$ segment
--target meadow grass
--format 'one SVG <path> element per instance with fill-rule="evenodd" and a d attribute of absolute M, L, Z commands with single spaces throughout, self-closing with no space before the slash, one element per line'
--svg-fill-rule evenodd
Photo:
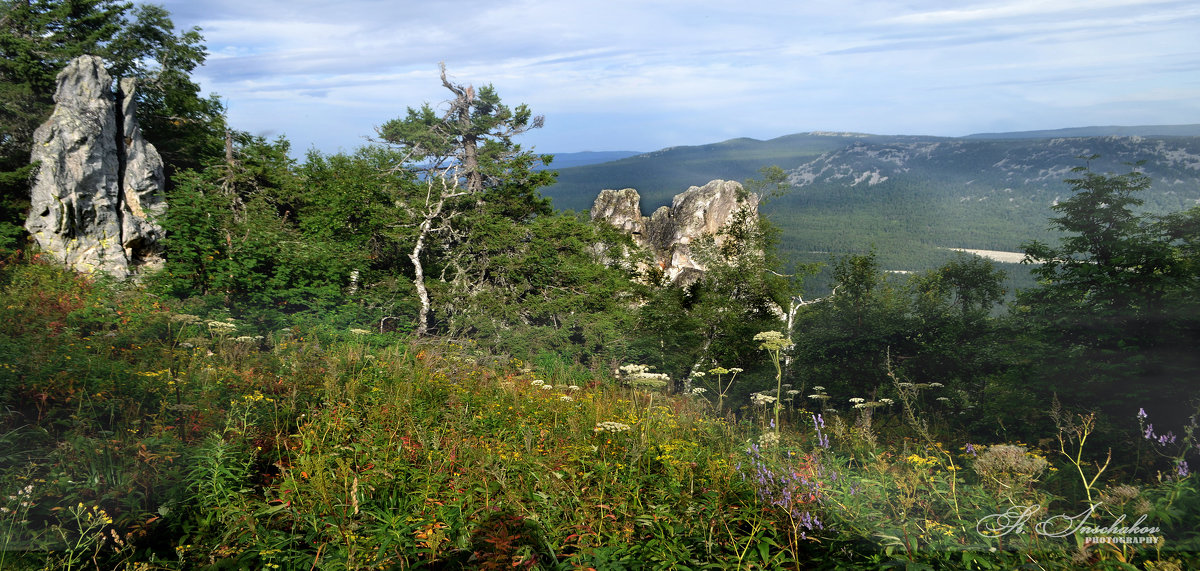
<path fill-rule="evenodd" d="M 934 403 L 921 410 L 920 386 L 897 395 L 903 407 L 864 407 L 843 413 L 753 405 L 726 417 L 701 395 L 648 394 L 544 354 L 527 363 L 460 339 L 414 339 L 364 330 L 290 329 L 263 332 L 229 315 L 188 313 L 138 287 L 95 283 L 44 264 L 11 263 L 4 267 L 0 311 L 0 569 L 402 569 L 415 568 L 525 569 L 1100 568 L 1195 569 L 1200 498 L 1196 476 L 1169 469 L 1152 478 L 1102 480 L 1092 465 L 1104 456 L 1078 439 L 1070 455 L 1021 443 L 962 443 Z M 1142 519 L 1164 540 L 1151 544 L 1088 543 L 1083 532 L 1054 537 L 1054 530 L 1033 525 L 1055 515 L 1077 515 L 1091 507 L 1095 525 Z M 1083 482 L 1092 504 L 1064 495 L 1082 471 L 1098 477 Z M 1028 525 L 1004 527 L 1004 514 L 1028 506 Z M 1170 460 L 1186 466 L 1187 449 Z"/>

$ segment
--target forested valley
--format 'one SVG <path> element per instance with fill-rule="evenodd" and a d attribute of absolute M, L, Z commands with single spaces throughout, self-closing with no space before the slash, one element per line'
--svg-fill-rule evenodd
<path fill-rule="evenodd" d="M 294 158 L 288 140 L 252 136 L 227 123 L 222 100 L 204 96 L 190 74 L 207 58 L 200 30 L 177 30 L 164 8 L 100 0 L 0 1 L 0 569 L 1119 569 L 1180 570 L 1200 567 L 1200 394 L 1200 208 L 1148 214 L 1140 197 L 1153 181 L 1134 164 L 1115 172 L 1093 169 L 1097 156 L 1081 156 L 1045 233 L 1020 244 L 1034 283 L 1012 292 L 1003 269 L 987 259 L 959 253 L 932 269 L 899 275 L 878 262 L 886 243 L 844 256 L 798 259 L 781 240 L 776 218 L 806 216 L 786 172 L 769 164 L 742 182 L 746 192 L 780 205 L 698 247 L 706 270 L 686 284 L 668 281 L 629 234 L 556 206 L 539 192 L 554 182 L 553 158 L 522 147 L 521 135 L 544 124 L 529 106 L 506 103 L 491 85 L 461 85 L 441 67 L 446 99 L 396 110 L 357 151 Z M 77 272 L 37 247 L 27 234 L 34 131 L 53 112 L 56 75 L 84 53 L 103 57 L 113 78 L 137 78 L 141 128 L 167 164 L 162 263 L 126 280 Z"/>

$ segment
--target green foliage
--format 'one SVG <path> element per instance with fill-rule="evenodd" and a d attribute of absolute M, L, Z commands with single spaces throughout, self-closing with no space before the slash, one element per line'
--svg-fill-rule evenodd
<path fill-rule="evenodd" d="M 139 124 L 145 138 L 154 145 L 164 161 L 168 178 L 179 170 L 201 168 L 220 158 L 224 150 L 222 143 L 226 131 L 225 108 L 215 95 L 204 98 L 200 96 L 200 87 L 192 80 L 191 74 L 206 61 L 207 52 L 198 26 L 177 34 L 166 8 L 154 5 L 138 5 L 123 22 L 123 27 L 107 45 L 102 57 L 110 62 L 110 73 L 117 78 L 132 77 L 137 79 L 137 112 Z"/>
<path fill-rule="evenodd" d="M 285 140 L 271 143 L 255 138 L 244 138 L 238 149 L 235 164 L 212 166 L 200 172 L 183 172 L 168 195 L 169 208 L 163 223 L 167 236 L 168 264 L 155 278 L 169 294 L 180 297 L 196 294 L 218 296 L 236 312 L 261 311 L 262 327 L 270 328 L 281 325 L 280 316 L 303 310 L 329 309 L 341 303 L 342 293 L 353 271 L 368 254 L 330 238 L 308 237 L 297 225 L 290 204 L 298 184 Z"/>
<path fill-rule="evenodd" d="M 28 208 L 29 179 L 32 172 L 29 163 L 34 130 L 51 114 L 57 74 L 74 58 L 88 53 L 104 58 L 114 78 L 133 77 L 139 80 L 137 92 L 139 124 L 148 140 L 154 144 L 166 162 L 168 175 L 178 168 L 198 168 L 221 154 L 221 141 L 224 130 L 223 108 L 217 98 L 200 98 L 198 86 L 189 78 L 192 71 L 204 62 L 206 54 L 198 28 L 177 34 L 165 8 L 104 0 L 37 0 L 0 2 L 0 152 L 0 250 L 23 246 L 18 229 Z"/>
<path fill-rule="evenodd" d="M 0 464 L 0 518 L 6 544 L 32 550 L 0 553 L 5 568 L 235 567 L 360 569 L 462 566 L 485 568 L 707 568 L 778 567 L 853 568 L 890 566 L 1005 569 L 1033 559 L 1046 567 L 1195 564 L 1196 478 L 1163 477 L 1130 487 L 1129 475 L 1096 486 L 1104 509 L 1093 516 L 1097 525 L 1144 514 L 1168 537 L 1163 550 L 1134 545 L 1082 545 L 1082 537 L 1045 538 L 1021 528 L 995 538 L 977 533 L 976 523 L 1009 510 L 1015 501 L 1041 504 L 1036 518 L 1079 513 L 1082 508 L 1047 491 L 1055 472 L 1030 469 L 1044 464 L 1043 451 L 1026 445 L 962 448 L 961 434 L 923 393 L 940 394 L 932 384 L 916 383 L 905 413 L 882 406 L 816 416 L 792 410 L 771 444 L 743 450 L 747 440 L 765 441 L 758 426 L 715 420 L 695 397 L 658 395 L 652 403 L 629 401 L 626 390 L 547 355 L 534 367 L 462 343 L 351 331 L 292 329 L 261 338 L 241 335 L 245 323 L 185 314 L 141 288 L 86 281 L 52 265 L 17 263 L 0 267 L 0 389 L 0 437 L 6 462 Z M 917 442 L 901 414 L 920 415 L 928 437 Z"/>
<path fill-rule="evenodd" d="M 1041 280 L 1040 288 L 1022 293 L 1017 302 L 1022 322 L 1035 332 L 1043 386 L 1077 405 L 1101 408 L 1105 413 L 1128 417 L 1140 406 L 1172 411 L 1167 416 L 1177 422 L 1190 412 L 1188 387 L 1177 380 L 1194 375 L 1200 365 L 1187 339 L 1197 324 L 1196 269 L 1194 242 L 1198 229 L 1194 211 L 1164 216 L 1147 215 L 1134 210 L 1142 204 L 1139 194 L 1150 186 L 1149 178 L 1136 170 L 1125 174 L 1099 174 L 1080 166 L 1077 177 L 1068 180 L 1075 194 L 1053 208 L 1061 215 L 1051 221 L 1066 234 L 1057 248 L 1037 241 L 1026 244 L 1027 258 L 1042 265 L 1033 271 Z"/>
<path fill-rule="evenodd" d="M 473 265 L 470 271 L 487 277 L 485 281 L 474 282 L 466 296 L 450 288 L 435 297 L 443 307 L 454 307 L 454 313 L 444 313 L 453 333 L 468 336 L 514 354 L 528 357 L 543 351 L 552 351 L 587 366 L 602 367 L 623 354 L 631 319 L 632 285 L 626 270 L 601 263 L 593 253 L 593 245 L 616 239 L 602 229 L 567 215 L 545 215 L 520 225 L 501 220 L 480 228 L 479 236 L 464 246 Z"/>

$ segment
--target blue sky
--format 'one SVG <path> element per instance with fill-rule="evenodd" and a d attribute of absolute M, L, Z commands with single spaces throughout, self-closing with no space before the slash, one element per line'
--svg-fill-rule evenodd
<path fill-rule="evenodd" d="M 211 54 L 197 76 L 205 90 L 225 98 L 233 127 L 271 137 L 285 134 L 297 150 L 353 151 L 381 124 L 426 101 L 435 104 L 449 98 L 438 78 L 438 62 L 444 61 L 452 78 L 461 84 L 493 84 L 507 104 L 525 103 L 546 118 L 545 128 L 525 135 L 521 142 L 541 152 L 620 150 L 649 151 L 671 146 L 706 144 L 736 137 L 771 138 L 807 130 L 956 136 L 974 133 L 1105 125 L 1200 124 L 1200 1 L 1034 0 L 957 1 L 913 0 L 761 0 L 756 2 L 640 0 L 457 0 L 453 2 L 400 0 L 160 0 L 180 28 L 200 26 Z"/>

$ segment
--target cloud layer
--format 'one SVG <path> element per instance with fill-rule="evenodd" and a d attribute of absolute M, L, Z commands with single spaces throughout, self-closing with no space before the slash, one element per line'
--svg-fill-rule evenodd
<path fill-rule="evenodd" d="M 437 78 L 437 62 L 444 61 L 457 82 L 494 85 L 508 103 L 525 103 L 548 118 L 545 128 L 526 137 L 540 151 L 647 150 L 682 144 L 702 144 L 739 136 L 767 138 L 810 129 L 942 135 L 1094 125 L 1200 123 L 1200 5 L 1188 1 L 1070 0 L 1010 0 L 948 3 L 935 1 L 756 2 L 642 0 L 597 2 L 558 0 L 421 2 L 376 0 L 313 1 L 307 0 L 162 0 L 178 27 L 201 26 L 212 55 L 198 76 L 203 86 L 226 99 L 234 127 L 267 135 L 286 134 L 298 149 L 351 150 L 365 142 L 375 126 L 425 102 L 435 103 L 448 97 Z"/>

